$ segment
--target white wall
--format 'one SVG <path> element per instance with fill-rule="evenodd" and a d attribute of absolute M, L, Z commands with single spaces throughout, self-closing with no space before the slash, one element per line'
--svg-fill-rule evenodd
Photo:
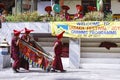
<path fill-rule="evenodd" d="M 81 5 L 81 0 L 65 0 L 64 3 L 64 4 L 69 6 L 70 7 L 70 11 L 69 9 L 68 13 L 73 14 L 77 13 L 76 12 L 76 6 L 77 4 Z"/>
<path fill-rule="evenodd" d="M 0 42 L 3 41 L 4 38 L 6 38 L 6 40 L 7 40 L 9 44 L 11 44 L 11 40 L 12 36 L 11 34 L 12 34 L 14 29 L 21 30 L 25 28 L 25 27 L 29 29 L 33 29 L 34 31 L 31 33 L 51 33 L 50 24 L 46 22 L 5 22 L 3 23 L 2 24 L 2 28 L 0 30 Z M 21 32 L 24 33 L 24 32 L 25 31 Z"/>
<path fill-rule="evenodd" d="M 39 1 L 37 4 L 37 11 L 41 14 L 46 14 L 48 13 L 44 10 L 46 6 L 50 6 L 51 5 L 51 1 Z"/>
<path fill-rule="evenodd" d="M 120 14 L 120 2 L 117 1 L 119 0 L 111 0 L 111 7 L 113 14 Z"/>

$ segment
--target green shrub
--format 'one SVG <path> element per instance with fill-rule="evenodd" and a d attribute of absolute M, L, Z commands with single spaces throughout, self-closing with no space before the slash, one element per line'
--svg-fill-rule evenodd
<path fill-rule="evenodd" d="M 6 20 L 11 22 L 16 21 L 15 18 L 16 17 L 12 15 L 8 15 L 6 18 Z"/>
<path fill-rule="evenodd" d="M 32 13 L 30 12 L 25 12 L 21 14 L 14 15 L 10 15 L 6 16 L 6 20 L 9 22 L 33 22 L 46 21 L 65 21 L 65 18 L 61 18 L 59 14 L 56 14 L 56 16 L 40 15 L 39 15 L 37 11 L 33 12 Z"/>
<path fill-rule="evenodd" d="M 104 19 L 106 21 L 113 21 L 113 16 L 110 12 L 109 15 L 108 13 Z"/>
<path fill-rule="evenodd" d="M 10 15 L 6 16 L 6 20 L 9 22 L 24 22 L 22 21 L 27 22 L 30 21 L 28 22 L 35 21 L 39 21 L 40 19 L 38 18 L 40 18 L 37 12 L 36 11 L 31 13 L 29 12 L 25 12 L 21 14 L 14 15 Z"/>
<path fill-rule="evenodd" d="M 96 11 L 92 12 L 91 12 L 85 13 L 87 14 L 83 17 L 83 21 L 100 21 L 104 20 L 104 13 Z"/>
<path fill-rule="evenodd" d="M 7 21 L 10 22 L 37 22 L 41 21 L 45 22 L 50 21 L 66 21 L 66 19 L 65 18 L 60 16 L 60 14 L 56 14 L 55 16 L 41 15 L 39 15 L 37 11 L 33 12 L 32 13 L 30 12 L 26 12 L 21 14 L 15 15 L 8 15 L 6 18 Z M 84 19 L 77 19 L 73 21 L 104 21 L 102 20 L 109 21 L 113 21 L 113 19 L 112 14 L 108 14 L 104 19 L 104 13 L 97 11 L 93 11 L 95 12 L 90 12 L 86 13 L 86 15 L 82 18 Z"/>

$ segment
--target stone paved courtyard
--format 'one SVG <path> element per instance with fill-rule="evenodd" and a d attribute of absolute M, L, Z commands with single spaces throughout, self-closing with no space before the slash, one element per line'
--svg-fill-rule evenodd
<path fill-rule="evenodd" d="M 65 73 L 59 73 L 61 72 L 53 73 L 54 72 L 47 73 L 43 71 L 39 68 L 30 68 L 30 72 L 29 73 L 25 72 L 24 73 L 24 69 L 23 71 L 22 69 L 20 73 L 14 73 L 12 70 L 12 68 L 6 68 L 8 69 L 4 69 L 0 70 L 0 80 L 120 80 L 120 70 L 118 69 L 74 69 L 66 68 L 67 72 Z"/>

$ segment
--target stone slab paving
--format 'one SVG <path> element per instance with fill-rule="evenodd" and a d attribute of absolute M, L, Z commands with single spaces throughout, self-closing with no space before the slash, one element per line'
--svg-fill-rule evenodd
<path fill-rule="evenodd" d="M 21 71 L 21 73 L 14 73 L 11 68 L 7 68 L 9 69 L 4 69 L 0 70 L 0 80 L 120 80 L 120 70 L 118 69 L 74 69 L 66 68 L 67 72 L 65 73 L 61 73 L 59 72 L 55 73 L 51 72 L 47 73 L 43 71 L 39 68 L 30 68 L 30 72 L 26 73 L 28 72 L 24 72 L 24 70 Z"/>

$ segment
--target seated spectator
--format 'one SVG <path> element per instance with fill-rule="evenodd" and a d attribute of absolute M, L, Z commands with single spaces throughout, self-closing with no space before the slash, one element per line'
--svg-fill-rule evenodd
<path fill-rule="evenodd" d="M 5 18 L 8 14 L 9 13 L 5 10 L 3 10 L 1 17 L 1 22 L 5 22 L 7 20 Z"/>
<path fill-rule="evenodd" d="M 95 11 L 96 11 L 96 7 L 90 6 L 87 7 L 88 11 L 88 12 Z"/>
<path fill-rule="evenodd" d="M 83 12 L 82 14 L 83 7 L 80 5 L 76 5 L 77 12 L 74 16 L 74 19 L 78 19 L 83 18 Z"/>
<path fill-rule="evenodd" d="M 64 5 L 62 7 L 63 14 L 62 12 L 61 18 L 62 16 L 66 21 L 70 21 L 70 17 L 68 11 L 70 8 L 68 6 Z"/>
<path fill-rule="evenodd" d="M 104 16 L 105 18 L 107 14 L 112 14 L 112 12 L 109 6 L 107 5 L 106 4 L 104 11 Z"/>
<path fill-rule="evenodd" d="M 47 6 L 46 5 L 45 10 L 48 14 L 48 16 L 52 16 L 51 13 L 52 9 L 51 6 Z"/>
<path fill-rule="evenodd" d="M 2 13 L 5 8 L 5 4 L 0 2 L 0 14 L 2 14 Z"/>

